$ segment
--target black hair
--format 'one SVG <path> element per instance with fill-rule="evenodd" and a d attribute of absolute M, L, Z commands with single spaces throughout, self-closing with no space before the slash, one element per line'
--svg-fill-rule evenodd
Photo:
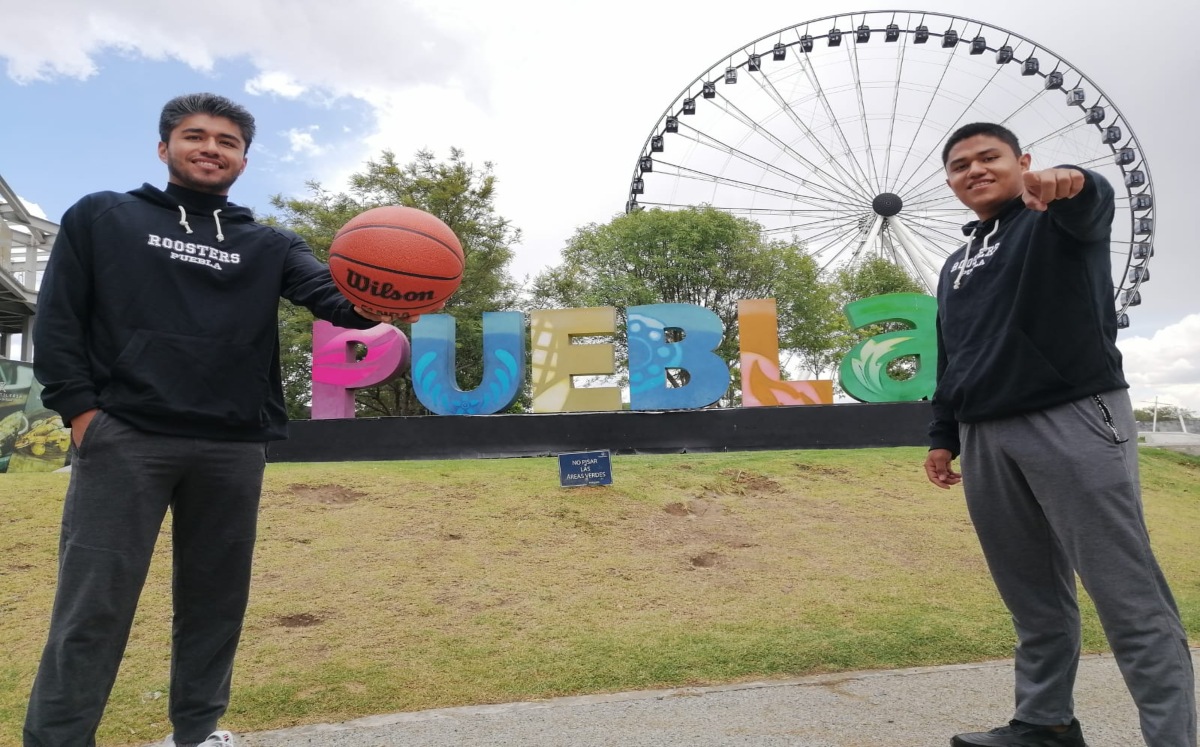
<path fill-rule="evenodd" d="M 159 132 L 161 141 L 165 143 L 169 141 L 170 135 L 183 119 L 194 114 L 204 114 L 215 117 L 223 117 L 235 123 L 241 131 L 247 152 L 256 132 L 254 118 L 247 109 L 225 97 L 210 93 L 194 93 L 175 97 L 164 105 L 159 122 Z"/>
<path fill-rule="evenodd" d="M 942 151 L 943 167 L 947 164 L 950 152 L 955 145 L 964 140 L 979 135 L 987 135 L 998 139 L 1009 145 L 1018 159 L 1022 154 L 1018 139 L 1014 133 L 1002 125 L 992 123 L 978 122 L 965 125 L 956 130 L 947 140 Z"/>

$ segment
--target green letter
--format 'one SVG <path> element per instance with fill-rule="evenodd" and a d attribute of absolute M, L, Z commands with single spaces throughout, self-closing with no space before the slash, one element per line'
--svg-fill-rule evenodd
<path fill-rule="evenodd" d="M 937 303 L 934 297 L 913 293 L 898 293 L 867 298 L 849 304 L 843 309 L 853 329 L 885 322 L 898 322 L 909 325 L 910 329 L 882 333 L 859 343 L 842 360 L 839 371 L 842 388 L 850 396 L 862 402 L 916 401 L 932 396 L 936 382 L 936 323 Z M 916 356 L 916 369 L 911 378 L 901 381 L 888 374 L 888 365 L 904 356 Z"/>

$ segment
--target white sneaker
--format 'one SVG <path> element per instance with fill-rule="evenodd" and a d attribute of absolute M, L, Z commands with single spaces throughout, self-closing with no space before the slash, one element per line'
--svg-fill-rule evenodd
<path fill-rule="evenodd" d="M 211 734 L 201 745 L 225 745 L 231 747 L 237 747 L 232 734 L 230 731 L 219 730 Z M 165 741 L 163 742 L 162 747 L 177 747 L 173 739 L 173 735 L 168 735 Z"/>

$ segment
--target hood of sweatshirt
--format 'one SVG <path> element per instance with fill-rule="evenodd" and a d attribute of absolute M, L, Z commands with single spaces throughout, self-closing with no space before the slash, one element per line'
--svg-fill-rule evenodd
<path fill-rule="evenodd" d="M 142 187 L 128 193 L 137 198 L 179 214 L 178 224 L 184 228 L 187 234 L 193 233 L 189 216 L 203 217 L 214 222 L 218 244 L 225 239 L 221 224 L 251 223 L 254 219 L 253 213 L 249 208 L 231 203 L 223 196 L 209 195 L 178 189 L 174 190 L 178 195 L 160 189 L 146 182 Z"/>
<path fill-rule="evenodd" d="M 962 259 L 957 263 L 958 267 L 953 286 L 954 291 L 960 289 L 964 273 L 971 264 L 971 256 L 972 246 L 982 235 L 982 242 L 979 253 L 985 256 L 989 243 L 998 233 L 1002 224 L 1011 216 L 1019 213 L 1024 206 L 1023 196 L 1017 196 L 1004 205 L 996 215 L 986 220 L 974 220 L 967 223 L 962 227 L 962 231 L 968 238 Z"/>

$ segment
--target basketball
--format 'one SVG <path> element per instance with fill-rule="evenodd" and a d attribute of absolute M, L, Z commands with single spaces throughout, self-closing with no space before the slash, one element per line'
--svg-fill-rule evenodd
<path fill-rule="evenodd" d="M 337 287 L 351 302 L 365 310 L 382 314 L 415 316 L 440 309 L 461 284 L 465 256 L 457 237 L 447 225 L 435 216 L 419 209 L 400 206 L 385 206 L 368 210 L 351 219 L 337 232 L 330 248 L 329 267 Z"/>

